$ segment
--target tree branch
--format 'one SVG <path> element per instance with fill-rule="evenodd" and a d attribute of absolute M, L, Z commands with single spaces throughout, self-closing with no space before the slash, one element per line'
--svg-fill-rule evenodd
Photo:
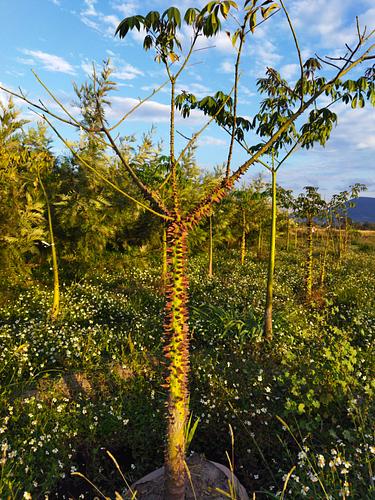
<path fill-rule="evenodd" d="M 109 133 L 110 132 L 116 128 L 122 123 L 134 112 L 142 105 L 151 98 L 157 93 L 167 84 L 169 80 L 167 80 L 158 87 L 152 91 L 153 92 L 143 99 L 142 99 L 132 108 L 114 125 L 112 127 L 108 128 Z"/>
<path fill-rule="evenodd" d="M 244 31 L 245 31 L 246 22 L 241 26 L 240 37 L 240 42 L 237 54 L 234 73 L 234 88 L 233 111 L 233 121 L 231 137 L 228 154 L 227 160 L 226 171 L 226 178 L 229 178 L 234 145 L 236 132 L 237 120 L 237 114 L 238 92 L 239 72 L 240 60 L 243 46 L 245 39 Z"/>
<path fill-rule="evenodd" d="M 241 177 L 262 155 L 266 153 L 282 134 L 289 128 L 291 124 L 309 108 L 321 94 L 335 82 L 361 63 L 368 57 L 368 54 L 374 50 L 375 44 L 372 44 L 357 60 L 353 61 L 349 64 L 345 63 L 343 67 L 339 70 L 337 74 L 309 99 L 302 104 L 298 109 L 273 135 L 264 145 L 261 149 L 256 152 L 253 156 L 242 164 L 228 179 L 226 178 L 215 188 L 186 216 L 186 223 L 192 226 L 197 224 L 202 218 L 208 214 L 213 204 L 218 203 Z M 357 52 L 362 43 L 359 43 L 353 53 L 353 55 Z"/>
<path fill-rule="evenodd" d="M 41 115 L 37 113 L 44 121 L 46 121 L 51 128 L 63 143 L 80 162 L 93 172 L 107 184 L 127 198 L 146 210 L 159 217 L 165 220 L 172 220 L 172 218 L 164 214 L 157 212 L 150 207 L 137 200 L 128 194 L 115 184 L 103 175 L 96 169 L 92 166 L 76 152 L 62 136 L 60 133 L 48 119 L 45 115 Z"/>
<path fill-rule="evenodd" d="M 288 12 L 284 4 L 283 0 L 280 0 L 280 3 L 284 12 L 286 16 L 289 27 L 292 33 L 292 34 L 298 57 L 300 69 L 301 89 L 300 97 L 301 101 L 301 105 L 303 105 L 304 96 L 303 93 L 303 83 L 304 73 L 301 52 L 295 30 L 291 20 Z"/>

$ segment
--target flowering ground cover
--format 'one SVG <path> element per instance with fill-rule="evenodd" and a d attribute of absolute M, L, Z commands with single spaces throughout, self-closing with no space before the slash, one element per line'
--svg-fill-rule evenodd
<path fill-rule="evenodd" d="M 208 458 L 227 464 L 226 452 L 231 452 L 230 424 L 234 433 L 234 469 L 248 492 L 259 498 L 373 498 L 375 445 L 372 425 L 374 414 L 373 400 L 375 359 L 373 349 L 375 329 L 375 268 L 374 251 L 371 245 L 359 245 L 340 263 L 330 262 L 325 289 L 317 291 L 313 303 L 307 306 L 302 300 L 303 272 L 297 253 L 279 252 L 276 272 L 273 339 L 269 344 L 262 341 L 262 320 L 267 263 L 251 258 L 241 267 L 237 254 L 227 252 L 216 256 L 214 277 L 207 279 L 206 256 L 196 256 L 191 260 L 190 279 L 191 370 L 190 375 L 192 421 L 199 420 L 189 451 L 205 453 Z M 0 498 L 93 498 L 97 493 L 83 478 L 71 475 L 76 471 L 82 473 L 111 498 L 124 487 L 123 480 L 106 450 L 115 456 L 129 483 L 161 465 L 163 459 L 164 405 L 162 340 L 163 302 L 159 263 L 137 262 L 134 258 L 88 272 L 82 279 L 64 282 L 62 314 L 58 322 L 52 324 L 48 318 L 51 299 L 50 284 L 37 279 L 28 285 L 3 291 L 0 310 L 0 441 L 1 445 Z"/>

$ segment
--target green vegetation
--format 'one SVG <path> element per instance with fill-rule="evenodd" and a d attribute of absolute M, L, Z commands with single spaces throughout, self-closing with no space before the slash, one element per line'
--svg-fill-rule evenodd
<path fill-rule="evenodd" d="M 369 250 L 350 252 L 344 262 L 335 269 L 335 258 L 331 253 L 325 288 L 308 307 L 304 302 L 304 247 L 293 253 L 284 251 L 285 240 L 279 240 L 275 279 L 273 341 L 262 344 L 262 325 L 267 267 L 265 262 L 257 260 L 254 239 L 251 253 L 243 267 L 239 260 L 240 246 L 230 251 L 222 249 L 217 252 L 215 275 L 207 281 L 207 252 L 192 258 L 189 276 L 192 343 L 190 389 L 192 418 L 201 418 L 190 449 L 226 464 L 225 451 L 230 450 L 228 424 L 232 425 L 235 435 L 235 471 L 249 492 L 271 491 L 275 494 L 283 488 L 283 477 L 296 465 L 287 488 L 292 498 L 300 498 L 305 490 L 312 498 L 326 498 L 319 480 L 334 499 L 347 488 L 353 498 L 371 498 L 374 492 L 372 484 L 374 447 L 371 423 L 374 417 L 372 374 L 375 368 L 372 350 L 375 328 L 374 237 Z M 35 496 L 57 491 L 60 499 L 70 491 L 76 497 L 87 491 L 86 498 L 92 498 L 93 493 L 82 479 L 69 477 L 72 470 L 83 472 L 111 497 L 125 485 L 103 449 L 109 449 L 119 461 L 129 482 L 161 465 L 163 458 L 164 409 L 162 335 L 163 287 L 160 279 L 161 261 L 151 262 L 160 254 L 154 248 L 147 261 L 141 256 L 103 255 L 100 264 L 83 276 L 69 282 L 63 278 L 62 312 L 57 322 L 49 322 L 51 283 L 46 273 L 26 286 L 7 288 L 8 298 L 1 308 L 1 438 L 3 455 L 1 497 L 21 498 L 24 490 Z M 286 422 L 296 437 L 296 441 L 278 420 L 277 415 Z M 318 283 L 319 269 L 315 267 L 315 287 Z M 363 244 L 363 237 L 353 240 L 354 245 Z"/>
<path fill-rule="evenodd" d="M 108 447 L 121 458 L 129 481 L 161 463 L 164 446 L 164 499 L 185 499 L 187 445 L 191 441 L 192 415 L 200 418 L 192 446 L 223 461 L 228 446 L 226 426 L 237 434 L 236 471 L 253 495 L 312 495 L 317 498 L 354 495 L 368 499 L 374 491 L 370 437 L 373 356 L 370 352 L 373 323 L 374 278 L 364 275 L 373 266 L 372 251 L 351 253 L 346 205 L 349 190 L 339 194 L 327 210 L 315 186 L 294 199 L 276 184 L 276 171 L 296 148 L 325 144 L 338 117 L 329 107 L 338 101 L 353 107 L 374 103 L 375 85 L 372 67 L 356 80 L 346 80 L 348 73 L 373 57 L 368 34 L 358 26 L 357 42 L 344 57 L 326 60 L 329 76 L 325 77 L 321 58 L 311 58 L 303 62 L 295 32 L 283 2 L 246 0 L 242 12 L 234 1 L 211 2 L 201 9 L 190 8 L 183 17 L 177 8 L 124 18 L 115 32 L 123 39 L 131 31 L 145 29 L 144 50 L 154 50 L 155 60 L 165 69 L 171 101 L 167 157 L 150 132 L 140 140 L 114 132 L 143 101 L 112 126 L 105 116 L 115 87 L 109 61 L 82 86 L 74 85 L 81 116 L 77 119 L 36 76 L 63 116 L 21 94 L 7 91 L 32 106 L 66 146 L 66 156 L 54 157 L 44 125 L 26 130 L 11 100 L 2 106 L 0 195 L 5 208 L 0 220 L 2 265 L 1 354 L 2 393 L 0 403 L 4 415 L 0 493 L 10 497 L 70 494 L 67 474 L 78 467 L 111 495 L 118 480 L 104 471 L 102 447 Z M 260 22 L 266 22 L 278 8 L 284 13 L 295 43 L 300 69 L 299 79 L 291 85 L 272 68 L 256 84 L 264 99 L 252 121 L 237 114 L 241 55 L 246 42 Z M 214 38 L 228 15 L 238 15 L 238 28 L 230 35 L 236 55 L 231 92 L 219 91 L 200 100 L 185 91 L 177 95 L 179 80 L 189 63 L 199 37 Z M 199 136 L 213 121 L 229 134 L 226 163 L 212 174 L 202 173 L 193 156 Z M 188 115 L 197 109 L 208 118 L 180 152 L 175 151 L 176 114 Z M 234 184 L 258 161 L 272 173 L 271 188 L 260 179 L 236 191 Z M 289 244 L 290 210 L 302 226 L 303 243 L 292 252 Z M 51 118 L 77 129 L 80 141 L 66 141 Z M 237 142 L 246 152 L 247 160 L 233 169 L 233 149 Z M 183 24 L 193 32 L 185 52 L 178 38 Z M 270 238 L 266 264 L 263 239 Z M 324 236 L 313 246 L 314 231 Z M 363 188 L 351 186 L 353 194 Z"/>

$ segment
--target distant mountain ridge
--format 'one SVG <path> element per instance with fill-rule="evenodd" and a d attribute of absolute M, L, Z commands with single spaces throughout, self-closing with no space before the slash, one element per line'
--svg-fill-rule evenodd
<path fill-rule="evenodd" d="M 352 208 L 348 207 L 348 216 L 355 222 L 366 223 L 364 222 L 375 223 L 375 198 L 369 197 L 358 197 L 360 198 L 350 200 L 350 202 L 354 202 L 356 206 Z"/>

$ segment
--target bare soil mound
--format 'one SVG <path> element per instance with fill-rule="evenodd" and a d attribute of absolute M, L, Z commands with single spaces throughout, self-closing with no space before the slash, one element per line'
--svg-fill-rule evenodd
<path fill-rule="evenodd" d="M 210 461 L 198 454 L 193 454 L 187 460 L 187 464 L 190 471 L 192 486 L 187 478 L 186 491 L 186 500 L 215 499 L 216 500 L 228 499 L 228 496 L 220 492 L 220 490 L 229 493 L 229 482 L 234 484 L 237 500 L 249 500 L 247 493 L 236 477 L 232 475 L 231 471 L 226 467 L 220 464 Z M 137 491 L 136 500 L 163 500 L 164 478 L 164 466 L 149 474 L 138 481 L 132 487 L 132 492 Z M 131 499 L 131 494 L 128 490 L 124 496 Z"/>

